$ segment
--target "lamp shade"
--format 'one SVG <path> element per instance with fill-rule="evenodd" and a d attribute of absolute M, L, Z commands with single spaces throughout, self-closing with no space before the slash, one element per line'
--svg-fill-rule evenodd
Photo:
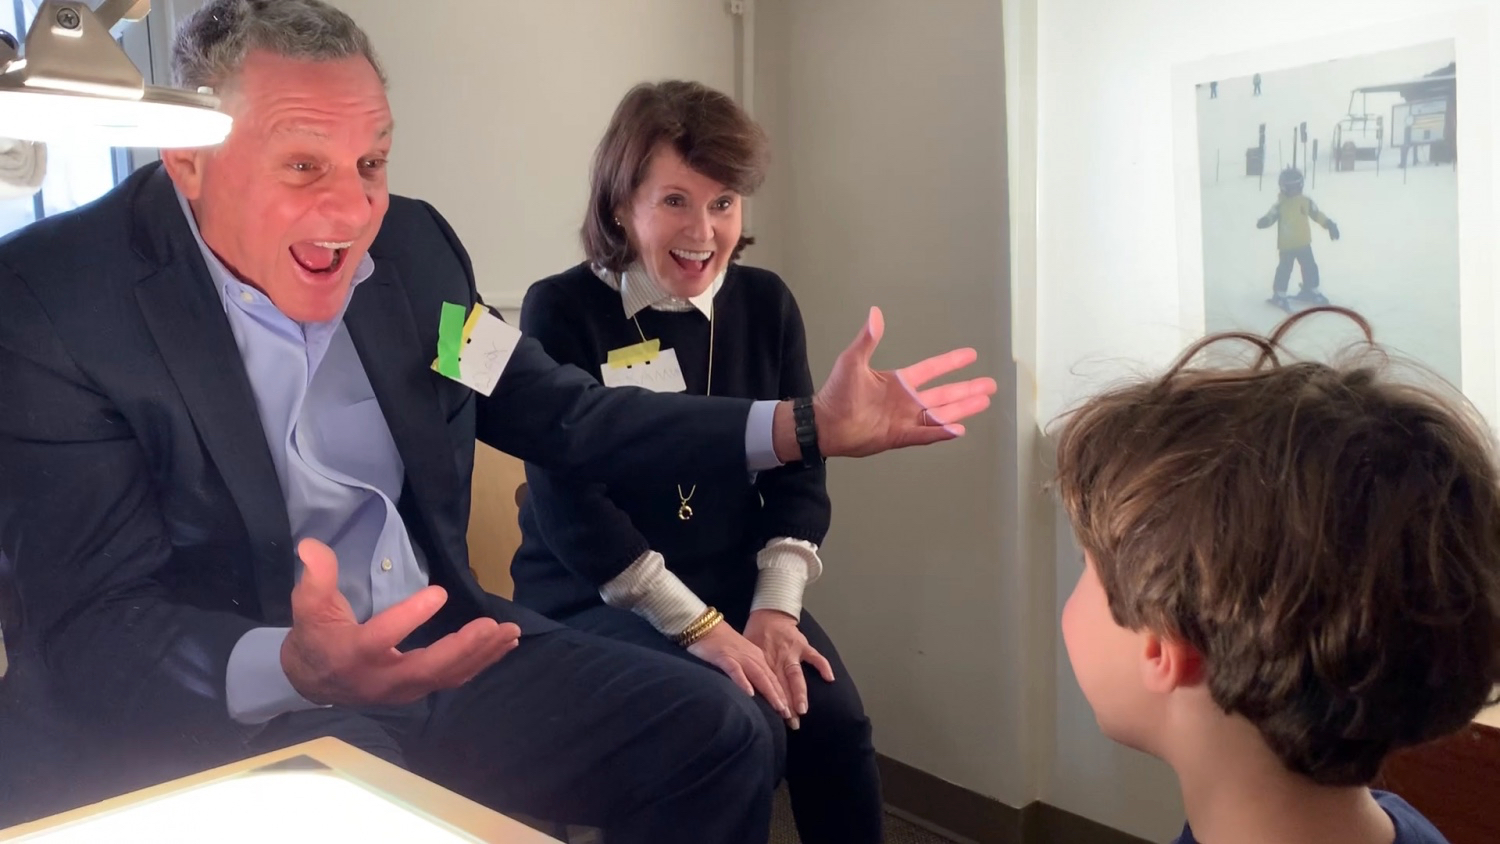
<path fill-rule="evenodd" d="M 121 147 L 197 147 L 217 144 L 226 137 L 231 125 L 230 117 L 212 106 L 193 101 L 198 96 L 170 89 L 148 87 L 140 100 L 127 100 L 93 95 L 50 92 L 33 89 L 0 89 L 0 137 L 34 141 L 74 139 Z"/>

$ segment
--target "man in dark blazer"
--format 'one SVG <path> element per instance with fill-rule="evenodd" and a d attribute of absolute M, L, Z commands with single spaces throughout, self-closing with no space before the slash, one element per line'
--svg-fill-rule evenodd
<path fill-rule="evenodd" d="M 711 685 L 721 679 L 677 661 L 566 629 L 482 591 L 470 573 L 465 539 L 475 439 L 537 464 L 591 479 L 732 474 L 822 454 L 855 456 L 956 437 L 959 419 L 985 408 L 995 383 L 985 378 L 916 393 L 909 388 L 974 360 L 965 349 L 889 374 L 868 368 L 881 328 L 871 320 L 809 407 L 601 388 L 586 374 L 556 364 L 523 338 L 489 397 L 433 371 L 444 302 L 469 308 L 479 301 L 471 265 L 455 234 L 431 206 L 387 194 L 384 169 L 392 128 L 382 77 L 364 35 L 347 17 L 317 0 L 213 0 L 184 24 L 173 52 L 179 84 L 218 88 L 236 125 L 217 149 L 169 151 L 93 205 L 37 223 L 0 243 L 0 546 L 14 618 L 3 619 L 11 666 L 0 687 L 0 827 L 322 734 L 337 736 L 499 809 L 603 827 L 611 842 L 765 842 L 777 750 L 754 706 Z"/>

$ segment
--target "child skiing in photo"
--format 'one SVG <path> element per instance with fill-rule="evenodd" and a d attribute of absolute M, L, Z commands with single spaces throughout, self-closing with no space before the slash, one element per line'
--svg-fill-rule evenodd
<path fill-rule="evenodd" d="M 1315 305 L 1327 304 L 1328 300 L 1319 290 L 1319 270 L 1313 254 L 1310 220 L 1324 227 L 1335 242 L 1340 238 L 1339 226 L 1319 210 L 1315 202 L 1303 193 L 1303 173 L 1294 166 L 1281 171 L 1278 180 L 1280 194 L 1270 210 L 1256 222 L 1260 230 L 1277 224 L 1277 246 L 1280 257 L 1274 279 L 1273 296 L 1267 301 L 1291 313 L 1293 308 L 1286 293 L 1294 261 L 1301 265 L 1301 288 L 1294 298 L 1303 303 Z"/>

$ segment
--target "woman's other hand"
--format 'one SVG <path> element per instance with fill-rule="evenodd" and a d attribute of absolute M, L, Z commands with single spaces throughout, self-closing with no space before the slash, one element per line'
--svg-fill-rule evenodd
<path fill-rule="evenodd" d="M 690 653 L 720 669 L 748 694 L 753 696 L 758 690 L 780 715 L 790 723 L 794 729 L 798 726 L 797 719 L 790 707 L 785 686 L 778 673 L 769 667 L 764 650 L 736 631 L 726 622 L 721 622 L 702 638 L 688 647 Z"/>
<path fill-rule="evenodd" d="M 805 675 L 802 666 L 804 662 L 813 666 L 825 682 L 833 683 L 834 677 L 830 663 L 807 640 L 797 625 L 797 618 L 776 610 L 757 610 L 751 613 L 746 626 L 744 638 L 758 647 L 764 655 L 764 661 L 779 677 L 790 694 L 791 703 L 797 716 L 804 715 L 808 712 L 808 695 Z"/>

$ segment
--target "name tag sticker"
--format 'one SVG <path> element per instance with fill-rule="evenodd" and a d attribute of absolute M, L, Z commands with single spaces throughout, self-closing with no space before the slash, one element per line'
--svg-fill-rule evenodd
<path fill-rule="evenodd" d="M 652 361 L 660 354 L 660 339 L 654 339 L 608 351 L 606 367 L 614 367 L 623 368 L 634 364 Z"/>
<path fill-rule="evenodd" d="M 628 386 L 639 387 L 658 392 L 682 392 L 687 390 L 675 349 L 660 350 L 660 339 L 653 339 L 642 343 L 609 351 L 607 362 L 601 368 L 601 380 L 604 385 L 610 387 Z"/>
<path fill-rule="evenodd" d="M 518 330 L 497 317 L 482 305 L 475 305 L 465 319 L 462 306 L 444 302 L 439 327 L 438 356 L 432 366 L 434 370 L 486 396 L 490 396 L 522 336 Z"/>

